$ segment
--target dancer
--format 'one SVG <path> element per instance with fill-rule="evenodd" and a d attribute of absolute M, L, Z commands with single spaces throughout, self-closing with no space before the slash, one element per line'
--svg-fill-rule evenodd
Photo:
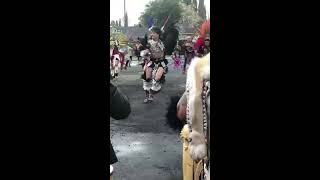
<path fill-rule="evenodd" d="M 143 45 L 141 43 L 139 39 L 138 40 L 135 45 L 134 49 L 136 57 L 138 58 L 138 62 L 139 62 L 141 57 L 140 54 L 143 49 Z"/>
<path fill-rule="evenodd" d="M 127 50 L 124 46 L 123 48 L 120 48 L 119 51 L 120 63 L 121 71 L 122 71 L 124 67 L 126 70 L 125 63 L 125 55 L 127 54 Z"/>
<path fill-rule="evenodd" d="M 126 62 L 125 69 L 128 69 L 126 68 L 131 67 L 131 63 L 133 54 L 133 50 L 129 45 L 128 47 L 128 53 L 126 55 Z"/>
<path fill-rule="evenodd" d="M 186 152 L 184 153 L 184 157 L 186 161 L 193 160 L 193 174 L 195 179 L 199 178 L 204 176 L 204 179 L 210 179 L 210 124 L 209 126 L 210 120 L 210 54 L 207 55 L 192 62 L 189 68 L 187 76 L 186 90 L 185 99 L 180 103 L 185 104 L 186 102 L 186 119 L 187 125 L 182 129 L 181 135 L 184 140 L 184 144 L 188 147 L 188 153 Z M 188 168 L 186 163 L 184 168 Z"/>
<path fill-rule="evenodd" d="M 165 48 L 164 45 L 160 39 L 161 32 L 160 28 L 156 27 L 153 27 L 150 34 L 152 38 L 148 42 L 147 46 L 148 50 L 144 52 L 145 56 L 148 57 L 147 60 L 144 64 L 144 73 L 142 79 L 143 77 L 143 88 L 146 94 L 146 98 L 144 100 L 145 103 L 152 102 L 153 100 L 153 95 L 160 91 L 161 90 L 161 86 L 165 81 L 165 75 L 167 67 L 167 64 L 164 58 L 164 52 Z"/>
<path fill-rule="evenodd" d="M 186 72 L 187 66 L 188 65 L 190 64 L 192 59 L 193 59 L 195 54 L 194 47 L 192 40 L 192 37 L 190 36 L 188 36 L 185 43 L 184 42 L 185 55 L 184 53 L 185 58 L 184 59 L 183 74 L 187 73 Z"/>
<path fill-rule="evenodd" d="M 181 131 L 181 136 L 183 143 L 183 180 L 203 179 L 208 180 L 210 179 L 210 161 L 211 159 L 210 152 L 210 82 L 210 53 L 202 58 L 196 58 L 191 64 L 187 73 L 187 77 L 186 90 L 180 99 L 177 97 L 172 98 L 167 115 L 168 124 L 175 129 L 183 127 Z"/>
<path fill-rule="evenodd" d="M 120 54 L 118 46 L 118 44 L 116 41 L 113 46 L 112 52 L 110 60 L 111 72 L 111 76 L 112 74 L 113 79 L 117 79 L 119 74 L 119 70 L 121 67 L 120 58 Z"/>
<path fill-rule="evenodd" d="M 172 53 L 173 67 L 173 68 L 177 70 L 180 69 L 181 64 L 181 60 L 179 54 L 179 52 L 175 51 Z"/>
<path fill-rule="evenodd" d="M 200 35 L 196 43 L 195 44 L 195 48 L 196 54 L 198 57 L 202 57 L 209 53 L 210 51 L 210 22 L 211 21 L 207 20 L 203 22 L 203 23 L 200 27 L 199 31 L 199 35 Z"/>
<path fill-rule="evenodd" d="M 115 54 L 110 62 L 111 66 L 111 74 L 113 78 L 114 79 L 116 80 L 118 78 L 120 69 L 121 69 L 121 65 L 120 58 L 119 54 Z"/>

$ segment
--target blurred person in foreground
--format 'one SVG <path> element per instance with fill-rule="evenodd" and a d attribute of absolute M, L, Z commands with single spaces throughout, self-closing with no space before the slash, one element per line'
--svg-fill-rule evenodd
<path fill-rule="evenodd" d="M 120 89 L 110 82 L 110 117 L 111 117 L 116 120 L 124 119 L 128 117 L 130 115 L 131 111 L 131 107 L 128 98 L 119 90 Z M 111 139 L 109 139 L 110 147 L 110 160 L 109 165 L 110 163 L 110 179 L 113 172 L 113 168 L 112 164 L 113 164 L 119 161 L 118 160 L 112 145 L 111 143 Z M 109 132 L 109 130 L 106 130 L 106 132 Z M 112 78 L 110 75 L 110 79 Z"/>
<path fill-rule="evenodd" d="M 171 98 L 171 102 L 167 114 L 167 122 L 172 128 L 181 130 L 181 137 L 183 144 L 183 180 L 197 180 L 201 179 L 210 180 L 210 53 L 202 58 L 196 58 L 192 61 L 187 73 L 186 89 L 182 96 L 176 96 Z"/>

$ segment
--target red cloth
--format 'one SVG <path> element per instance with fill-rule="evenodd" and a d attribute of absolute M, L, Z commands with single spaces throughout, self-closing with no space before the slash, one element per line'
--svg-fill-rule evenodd
<path fill-rule="evenodd" d="M 119 54 L 119 52 L 118 48 L 114 48 L 112 54 L 112 55 Z"/>
<path fill-rule="evenodd" d="M 196 51 L 199 51 L 199 48 L 203 45 L 205 44 L 204 39 L 200 37 L 200 39 L 199 37 L 196 43 L 195 43 L 194 47 Z"/>
<path fill-rule="evenodd" d="M 124 53 L 120 53 L 119 51 L 120 61 L 120 62 L 122 65 L 125 64 L 125 57 Z"/>
<path fill-rule="evenodd" d="M 111 62 L 113 63 L 114 56 L 115 54 L 119 54 L 119 51 L 117 47 L 115 47 L 115 49 L 114 47 L 112 51 Z"/>

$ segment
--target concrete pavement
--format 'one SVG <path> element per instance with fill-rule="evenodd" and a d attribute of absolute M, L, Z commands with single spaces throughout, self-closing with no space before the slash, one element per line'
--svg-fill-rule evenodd
<path fill-rule="evenodd" d="M 111 119 L 110 130 L 111 140 L 119 160 L 114 166 L 115 170 L 114 176 L 114 180 L 182 180 L 182 146 L 179 132 L 172 131 L 166 124 L 166 110 L 171 96 L 184 93 L 186 77 L 182 75 L 181 71 L 173 70 L 171 64 L 169 64 L 169 72 L 166 76 L 166 83 L 163 87 L 162 91 L 155 95 L 153 104 L 144 104 L 143 101 L 145 94 L 142 88 L 142 80 L 139 78 L 142 72 L 141 67 L 137 65 L 136 61 L 132 61 L 132 67 L 127 70 L 123 70 L 120 74 L 118 80 L 114 82 L 129 98 L 131 103 L 132 111 L 129 117 L 123 120 L 115 120 Z"/>

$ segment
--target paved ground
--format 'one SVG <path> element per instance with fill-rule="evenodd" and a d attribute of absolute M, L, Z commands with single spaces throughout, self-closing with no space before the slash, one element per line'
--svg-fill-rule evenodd
<path fill-rule="evenodd" d="M 129 97 L 132 109 L 132 113 L 127 119 L 118 121 L 111 119 L 110 131 L 111 135 L 111 140 L 119 160 L 114 166 L 115 169 L 114 180 L 182 180 L 182 145 L 179 137 L 179 133 L 171 130 L 166 124 L 165 116 L 170 97 L 183 92 L 185 87 L 185 76 L 181 74 L 181 71 L 173 70 L 171 65 L 169 65 L 169 72 L 166 77 L 166 83 L 163 87 L 162 91 L 154 97 L 154 102 L 151 104 L 144 104 L 143 101 L 145 95 L 142 86 L 142 80 L 140 79 L 141 71 L 141 67 L 135 65 L 137 61 L 133 61 L 133 66 L 126 71 L 121 72 L 118 80 L 114 83 Z"/>

